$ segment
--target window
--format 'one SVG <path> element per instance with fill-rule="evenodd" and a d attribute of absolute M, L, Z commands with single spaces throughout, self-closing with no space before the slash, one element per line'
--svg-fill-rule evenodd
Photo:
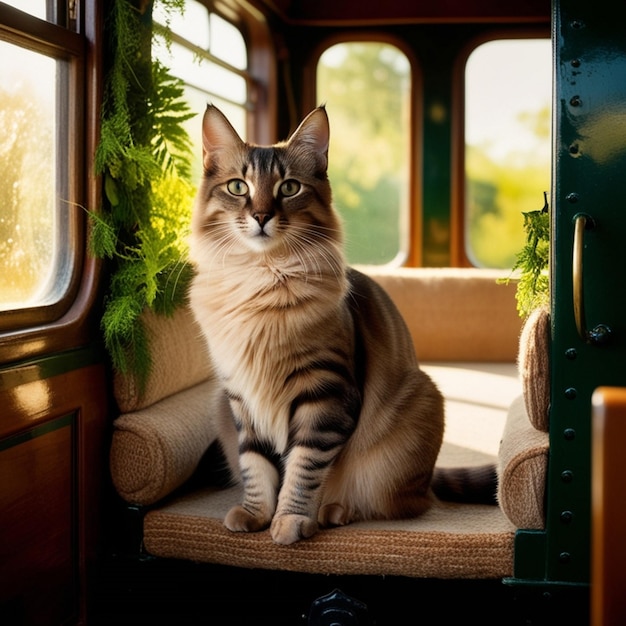
<path fill-rule="evenodd" d="M 28 3 L 23 0 L 2 0 L 3 2 L 30 14 L 41 19 L 46 19 L 47 15 L 47 0 L 31 0 Z"/>
<path fill-rule="evenodd" d="M 467 257 L 474 265 L 497 268 L 511 268 L 524 242 L 522 213 L 542 209 L 545 193 L 550 191 L 551 53 L 551 45 L 549 39 L 516 39 L 491 41 L 477 47 L 468 58 L 465 73 L 465 245 Z"/>
<path fill-rule="evenodd" d="M 331 124 L 331 139 L 329 151 L 329 175 L 333 189 L 334 204 L 345 221 L 347 254 L 349 263 L 380 264 L 402 261 L 407 249 L 409 198 L 409 161 L 411 138 L 411 68 L 407 57 L 394 45 L 376 42 L 346 42 L 329 47 L 320 57 L 317 69 L 317 101 L 326 104 Z"/>
<path fill-rule="evenodd" d="M 82 122 L 78 108 L 70 104 L 78 86 L 77 62 L 83 49 L 78 36 L 63 29 L 67 42 L 66 50 L 47 44 L 47 33 L 58 41 L 59 26 L 51 24 L 37 26 L 35 17 L 26 16 L 18 23 L 38 33 L 36 46 L 15 29 L 0 40 L 0 57 L 5 60 L 0 67 L 0 213 L 0 319 L 2 328 L 15 328 L 39 321 L 57 320 L 70 305 L 72 287 L 76 282 L 82 250 L 76 245 L 75 234 L 82 218 L 77 191 L 82 153 L 80 149 Z M 44 7 L 33 4 L 30 11 L 37 17 L 45 15 Z"/>
<path fill-rule="evenodd" d="M 9 5 L 40 19 L 48 21 L 55 24 L 63 25 L 67 25 L 74 28 L 77 15 L 79 0 L 52 1 L 50 0 L 2 0 L 3 3 Z"/>
<path fill-rule="evenodd" d="M 252 79 L 247 71 L 248 64 L 246 43 L 239 29 L 217 14 L 209 11 L 205 5 L 195 0 L 185 2 L 184 14 L 175 13 L 171 15 L 158 10 L 161 5 L 157 3 L 155 7 L 154 20 L 160 24 L 168 23 L 172 33 L 172 41 L 168 47 L 163 39 L 155 45 L 154 54 L 177 77 L 185 82 L 185 96 L 190 108 L 198 114 L 187 123 L 187 130 L 194 145 L 194 153 L 197 157 L 197 168 L 200 169 L 201 137 L 200 121 L 207 104 L 212 103 L 220 108 L 245 141 L 247 133 L 247 112 L 249 108 L 248 84 Z M 195 171 L 197 179 L 201 171 Z"/>

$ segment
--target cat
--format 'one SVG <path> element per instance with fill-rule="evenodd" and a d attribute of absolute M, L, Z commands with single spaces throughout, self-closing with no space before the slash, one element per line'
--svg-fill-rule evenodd
<path fill-rule="evenodd" d="M 408 328 L 390 298 L 374 280 L 346 265 L 341 221 L 332 204 L 328 174 L 329 120 L 324 106 L 313 110 L 286 141 L 269 147 L 245 144 L 219 109 L 209 104 L 202 121 L 203 174 L 192 215 L 189 256 L 196 270 L 189 293 L 191 309 L 201 328 L 233 413 L 220 426 L 220 443 L 232 471 L 243 483 L 243 501 L 229 511 L 223 522 L 230 531 L 257 531 L 269 527 L 273 542 L 287 545 L 314 535 L 319 527 L 342 525 L 359 520 L 408 518 L 423 514 L 436 499 L 430 485 L 444 430 L 444 400 L 434 381 L 419 367 Z"/>

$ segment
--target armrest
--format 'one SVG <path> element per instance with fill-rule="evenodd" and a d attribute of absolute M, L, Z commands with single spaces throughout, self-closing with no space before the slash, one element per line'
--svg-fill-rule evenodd
<path fill-rule="evenodd" d="M 524 399 L 520 396 L 511 405 L 507 418 L 499 453 L 499 472 L 498 499 L 503 512 L 517 528 L 540 529 L 545 526 L 544 499 L 549 447 L 549 434 L 535 429 L 530 422 L 525 407 Z"/>
<path fill-rule="evenodd" d="M 203 455 L 216 437 L 215 421 L 211 416 L 217 411 L 229 410 L 222 390 L 214 380 L 209 380 L 184 390 L 141 410 L 123 414 L 114 422 L 114 430 L 110 456 L 110 467 L 113 483 L 121 497 L 134 504 L 148 505 L 160 500 L 186 481 L 193 473 Z"/>

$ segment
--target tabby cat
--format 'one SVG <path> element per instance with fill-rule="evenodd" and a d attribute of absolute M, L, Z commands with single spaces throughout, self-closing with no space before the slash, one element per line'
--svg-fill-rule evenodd
<path fill-rule="evenodd" d="M 408 329 L 389 297 L 372 279 L 345 265 L 341 223 L 332 205 L 327 171 L 329 124 L 325 108 L 319 107 L 309 114 L 287 141 L 268 148 L 244 143 L 222 113 L 209 104 L 203 119 L 203 176 L 193 213 L 190 250 L 196 273 L 190 292 L 191 307 L 202 329 L 230 405 L 232 417 L 222 425 L 221 444 L 233 471 L 239 473 L 243 486 L 243 502 L 230 510 L 223 523 L 232 531 L 256 531 L 269 527 L 274 542 L 287 545 L 315 534 L 319 526 L 342 525 L 358 520 L 414 517 L 428 509 L 434 499 L 430 484 L 444 431 L 443 397 L 431 379 L 419 368 Z"/>

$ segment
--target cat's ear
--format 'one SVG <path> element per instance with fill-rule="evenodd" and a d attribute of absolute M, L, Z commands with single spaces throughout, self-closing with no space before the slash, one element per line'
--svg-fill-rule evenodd
<path fill-rule="evenodd" d="M 302 122 L 290 138 L 288 142 L 290 146 L 295 145 L 299 145 L 308 150 L 313 150 L 319 155 L 323 157 L 327 163 L 330 131 L 328 117 L 324 106 L 320 106 L 312 111 Z"/>
<path fill-rule="evenodd" d="M 241 146 L 243 142 L 224 114 L 214 105 L 208 104 L 203 118 L 202 131 L 203 161 L 204 169 L 209 171 L 213 159 L 216 153 L 223 150 Z"/>

